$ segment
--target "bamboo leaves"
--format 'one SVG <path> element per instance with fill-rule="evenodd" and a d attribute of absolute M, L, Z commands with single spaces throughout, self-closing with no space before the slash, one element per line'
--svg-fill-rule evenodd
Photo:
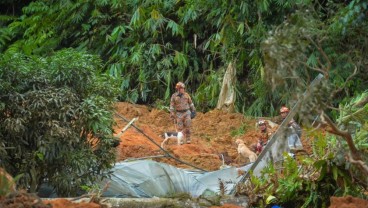
<path fill-rule="evenodd" d="M 133 14 L 130 22 L 130 25 L 134 27 L 138 27 L 141 23 L 143 23 L 145 18 L 144 15 L 145 17 L 144 10 L 140 7 L 138 7 Z"/>
<path fill-rule="evenodd" d="M 186 68 L 188 65 L 188 61 L 186 56 L 182 53 L 178 51 L 175 51 L 174 63 L 184 68 Z"/>
<path fill-rule="evenodd" d="M 111 35 L 107 36 L 108 38 L 113 44 L 118 44 L 121 40 L 122 42 L 123 35 L 124 35 L 126 31 L 126 27 L 121 25 L 116 27 L 115 27 L 112 32 Z"/>
<path fill-rule="evenodd" d="M 171 29 L 173 37 L 174 36 L 179 35 L 179 34 L 183 36 L 183 30 L 178 24 L 171 20 L 170 20 L 167 25 L 167 29 Z"/>
<path fill-rule="evenodd" d="M 287 59 L 300 59 L 303 63 L 289 64 L 285 66 L 298 66 L 299 69 L 290 71 L 293 76 L 300 75 L 307 77 L 312 76 L 303 72 L 304 67 L 315 68 L 321 63 L 326 65 L 326 59 L 321 59 L 322 54 L 317 48 L 311 49 L 308 39 L 318 42 L 316 37 L 321 37 L 329 47 L 328 54 L 335 58 L 339 52 L 331 41 L 341 34 L 342 27 L 338 23 L 341 18 L 346 20 L 351 26 L 364 23 L 366 3 L 359 1 L 350 1 L 349 6 L 336 12 L 330 10 L 326 22 L 333 21 L 328 28 L 318 19 L 320 10 L 309 10 L 306 16 L 304 8 L 311 6 L 311 2 L 290 0 L 226 1 L 205 0 L 191 1 L 162 0 L 152 1 L 144 0 L 112 1 L 100 0 L 52 1 L 36 0 L 25 6 L 23 16 L 6 23 L 7 29 L 0 29 L 0 43 L 6 45 L 0 47 L 0 51 L 23 51 L 29 54 L 47 54 L 65 47 L 70 47 L 89 51 L 102 57 L 105 71 L 123 81 L 122 89 L 127 90 L 120 98 L 124 100 L 129 99 L 129 95 L 135 96 L 133 100 L 153 100 L 167 93 L 169 88 L 173 88 L 172 83 L 185 78 L 187 83 L 193 86 L 193 91 L 204 83 L 206 79 L 198 78 L 209 70 L 219 73 L 226 63 L 236 58 L 237 78 L 242 81 L 237 83 L 237 98 L 246 97 L 245 103 L 238 99 L 236 108 L 243 109 L 257 105 L 258 110 L 246 111 L 251 114 L 269 112 L 269 102 L 273 106 L 278 106 L 281 98 L 283 103 L 291 98 L 287 95 L 281 95 L 280 88 L 273 88 L 279 92 L 272 92 L 270 87 L 258 89 L 269 77 L 266 72 L 268 67 L 282 68 L 277 59 L 285 64 Z M 154 81 L 146 82 L 146 87 L 139 87 L 141 70 L 145 71 L 146 77 L 153 77 Z M 353 44 L 350 49 L 341 51 L 353 51 L 354 46 L 362 47 L 366 41 L 362 38 L 353 38 L 340 41 L 361 42 L 360 46 Z M 170 82 L 161 79 L 161 73 L 172 69 Z M 344 70 L 340 70 L 341 73 L 331 74 L 342 81 L 346 76 Z M 360 27 L 356 34 L 364 34 L 365 27 Z M 341 65 L 341 69 L 351 68 L 351 64 Z M 289 56 L 277 51 L 288 50 Z M 265 97 L 265 102 L 256 101 L 261 97 Z M 349 57 L 363 57 L 359 51 L 358 56 L 349 55 Z M 339 62 L 349 63 L 346 57 Z M 327 28 L 323 33 L 319 28 Z M 280 38 L 276 34 L 286 34 Z M 274 33 L 268 31 L 275 27 Z M 153 90 L 147 93 L 148 88 Z M 273 53 L 277 56 L 272 58 Z"/>

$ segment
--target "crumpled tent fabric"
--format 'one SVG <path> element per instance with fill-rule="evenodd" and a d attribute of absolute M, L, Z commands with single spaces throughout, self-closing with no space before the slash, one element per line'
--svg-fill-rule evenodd
<path fill-rule="evenodd" d="M 205 193 L 215 194 L 220 192 L 219 187 L 219 179 L 225 184 L 225 191 L 231 190 L 239 180 L 237 168 L 233 167 L 211 172 L 198 172 L 181 169 L 164 163 L 161 163 L 150 160 L 136 160 L 138 161 L 126 162 L 120 162 L 116 164 L 112 170 L 112 174 L 110 179 L 106 179 L 100 183 L 102 186 L 109 182 L 109 186 L 102 196 L 107 197 L 134 197 L 138 198 L 157 197 L 161 197 L 168 196 L 172 194 L 183 193 L 189 193 L 192 197 L 197 197 Z M 243 171 L 249 169 L 250 165 L 242 168 Z"/>

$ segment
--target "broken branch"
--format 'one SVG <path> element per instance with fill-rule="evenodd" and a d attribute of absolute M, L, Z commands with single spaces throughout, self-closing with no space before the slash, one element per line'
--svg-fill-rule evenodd
<path fill-rule="evenodd" d="M 357 75 L 357 66 L 355 66 L 354 72 L 348 77 L 342 85 L 342 86 L 332 92 L 332 97 L 336 97 L 334 96 L 336 95 L 344 89 L 345 89 L 345 87 L 348 82 L 349 81 L 355 76 Z"/>
<path fill-rule="evenodd" d="M 322 122 L 323 122 L 328 125 L 329 128 L 330 126 L 330 129 L 326 129 L 328 132 L 342 137 L 344 138 L 348 145 L 353 158 L 353 159 L 358 160 L 362 159 L 357 149 L 354 144 L 353 140 L 350 134 L 346 131 L 340 130 L 326 114 L 322 111 L 322 116 L 321 114 Z"/>
<path fill-rule="evenodd" d="M 355 160 L 349 155 L 345 157 L 347 158 L 346 159 L 353 164 L 355 164 L 360 167 L 361 167 L 362 170 L 366 172 L 367 175 L 368 173 L 368 168 L 367 164 L 366 164 L 361 160 Z"/>
<path fill-rule="evenodd" d="M 358 168 L 368 174 L 368 167 L 362 159 L 357 148 L 355 146 L 352 138 L 350 134 L 346 131 L 341 131 L 323 111 L 321 116 L 322 120 L 322 121 L 330 127 L 330 129 L 326 129 L 328 132 L 339 136 L 343 137 L 347 143 L 349 147 L 351 155 L 348 155 L 347 158 L 352 164 L 356 164 Z"/>

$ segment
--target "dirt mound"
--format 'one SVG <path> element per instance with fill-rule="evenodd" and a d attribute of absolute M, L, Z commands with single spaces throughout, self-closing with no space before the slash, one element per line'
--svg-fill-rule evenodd
<path fill-rule="evenodd" d="M 217 170 L 223 163 L 220 153 L 226 156 L 227 162 L 232 164 L 237 156 L 236 147 L 233 141 L 236 139 L 230 135 L 243 126 L 249 126 L 254 128 L 254 121 L 245 119 L 241 114 L 232 113 L 226 113 L 216 110 L 205 113 L 197 112 L 197 116 L 192 122 L 192 140 L 191 144 L 185 144 L 180 146 L 176 145 L 176 141 L 169 141 L 165 148 L 169 153 L 183 161 L 194 165 L 205 170 Z M 128 120 L 138 117 L 140 118 L 134 123 L 142 132 L 132 127 L 122 134 L 118 154 L 118 161 L 134 158 L 156 156 L 165 154 L 161 149 L 147 138 L 144 134 L 151 138 L 156 144 L 160 145 L 163 140 L 162 133 L 169 131 L 176 131 L 175 127 L 169 117 L 169 113 L 162 110 L 152 109 L 146 106 L 120 102 L 116 104 L 116 109 L 118 113 Z M 191 168 L 184 164 L 170 158 L 155 158 L 156 161 L 168 163 L 178 167 Z M 115 132 L 120 132 L 128 122 L 120 117 L 116 117 L 117 124 L 115 127 Z M 247 143 L 252 143 L 256 141 L 256 138 L 251 137 L 246 139 Z"/>
<path fill-rule="evenodd" d="M 192 121 L 192 143 L 178 146 L 175 141 L 171 141 L 166 148 L 169 153 L 183 161 L 205 170 L 217 170 L 224 163 L 235 166 L 242 165 L 248 161 L 237 160 L 237 153 L 234 141 L 238 138 L 242 139 L 248 147 L 257 141 L 260 135 L 256 128 L 256 120 L 244 117 L 242 114 L 234 113 L 226 113 L 218 110 L 214 110 L 207 113 L 197 113 L 197 117 Z M 162 110 L 155 109 L 145 106 L 121 102 L 116 104 L 116 110 L 122 117 L 116 116 L 114 129 L 117 134 L 124 128 L 131 119 L 136 118 L 140 118 L 133 124 L 139 128 L 130 127 L 120 136 L 121 144 L 117 147 L 118 161 L 140 158 L 151 158 L 157 161 L 163 162 L 183 168 L 194 168 L 167 157 L 161 157 L 166 154 L 159 147 L 164 138 L 159 136 L 164 132 L 169 131 L 175 131 L 175 127 L 169 117 L 169 113 Z M 95 208 L 103 206 L 95 203 L 74 203 L 65 199 L 58 199 L 41 201 L 36 195 L 23 192 L 16 192 L 4 197 L 0 197 L 0 207 L 64 207 L 86 207 Z M 351 197 L 331 197 L 331 208 L 336 207 L 344 207 L 348 208 L 359 207 L 368 207 L 366 200 L 359 199 Z M 310 140 L 302 138 L 302 142 L 305 150 L 310 154 Z M 226 204 L 220 207 L 234 208 L 239 206 L 230 204 Z"/>
<path fill-rule="evenodd" d="M 192 120 L 192 143 L 179 146 L 176 145 L 176 141 L 170 141 L 165 148 L 169 153 L 183 161 L 205 170 L 211 171 L 219 169 L 223 163 L 236 166 L 243 165 L 249 161 L 243 159 L 239 159 L 234 141 L 238 138 L 242 139 L 248 147 L 257 142 L 260 135 L 255 125 L 256 119 L 247 118 L 239 113 L 228 113 L 218 110 L 213 110 L 205 113 L 198 112 L 196 118 Z M 131 158 L 154 158 L 156 161 L 168 163 L 175 166 L 185 168 L 193 168 L 170 158 L 160 157 L 166 154 L 156 145 L 152 141 L 159 145 L 163 140 L 162 133 L 169 131 L 176 131 L 174 125 L 170 119 L 168 112 L 141 105 L 120 102 L 116 104 L 116 110 L 123 118 L 116 116 L 116 121 L 117 125 L 114 128 L 117 134 L 126 126 L 128 122 L 134 118 L 139 119 L 133 124 L 143 131 L 141 132 L 133 127 L 131 127 L 120 136 L 121 142 L 118 148 L 118 161 L 122 161 Z M 143 134 L 145 134 L 153 140 L 151 141 Z M 309 145 L 305 140 L 302 144 Z"/>
<path fill-rule="evenodd" d="M 210 171 L 217 170 L 224 164 L 236 166 L 243 165 L 249 161 L 242 158 L 239 159 L 234 141 L 238 138 L 242 139 L 248 147 L 257 142 L 260 135 L 255 124 L 255 119 L 245 117 L 239 113 L 229 113 L 218 110 L 213 110 L 206 113 L 197 112 L 197 117 L 192 120 L 192 143 L 179 146 L 176 145 L 176 141 L 171 141 L 165 148 L 169 153 L 183 161 L 202 169 Z M 116 111 L 123 117 L 115 116 L 116 124 L 114 128 L 116 133 L 120 132 L 132 118 L 139 118 L 134 124 L 139 130 L 133 127 L 124 132 L 120 138 L 121 142 L 118 148 L 118 161 L 121 161 L 133 158 L 151 158 L 157 161 L 168 163 L 175 166 L 188 169 L 193 168 L 171 158 L 163 157 L 166 153 L 157 146 L 163 141 L 162 133 L 169 131 L 176 131 L 174 123 L 170 120 L 170 114 L 164 110 L 160 110 L 142 105 L 120 102 L 116 104 Z M 311 152 L 310 140 L 303 138 L 302 142 L 305 150 L 309 153 Z M 151 142 L 154 141 L 157 145 Z"/>
<path fill-rule="evenodd" d="M 43 200 L 35 194 L 29 193 L 23 190 L 19 190 L 21 191 L 16 191 L 8 194 L 8 195 L 0 197 L 0 207 L 3 208 L 18 208 L 22 207 L 27 208 L 79 208 L 100 208 L 107 207 L 107 206 L 92 202 L 73 202 L 69 200 L 61 198 L 60 199 L 44 200 Z"/>
<path fill-rule="evenodd" d="M 48 205 L 41 200 L 37 195 L 28 193 L 26 191 L 22 191 L 16 192 L 18 191 L 10 193 L 6 196 L 0 197 L 0 207 L 15 208 L 23 207 L 42 208 L 49 208 L 53 206 L 49 205 Z"/>
<path fill-rule="evenodd" d="M 368 201 L 363 199 L 350 196 L 346 196 L 348 197 L 331 197 L 330 200 L 331 204 L 330 204 L 329 208 L 368 208 Z"/>
<path fill-rule="evenodd" d="M 101 208 L 106 207 L 108 206 L 98 204 L 91 202 L 73 202 L 69 200 L 61 198 L 61 199 L 44 200 L 44 203 L 50 205 L 50 207 L 55 208 Z"/>

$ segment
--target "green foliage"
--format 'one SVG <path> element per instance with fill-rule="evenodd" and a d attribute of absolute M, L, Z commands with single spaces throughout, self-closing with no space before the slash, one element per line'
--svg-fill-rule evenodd
<path fill-rule="evenodd" d="M 165 105 L 165 101 L 161 100 L 158 99 L 158 101 L 157 99 L 153 105 L 153 107 L 157 109 L 164 110 L 167 112 L 169 112 L 169 107 Z"/>
<path fill-rule="evenodd" d="M 74 194 L 77 188 L 84 184 L 92 183 L 101 177 L 105 176 L 104 170 L 108 169 L 114 161 L 114 154 L 111 149 L 113 126 L 113 105 L 118 92 L 119 83 L 113 77 L 99 73 L 101 61 L 95 56 L 70 50 L 63 50 L 44 58 L 37 56 L 27 56 L 17 53 L 13 54 L 9 53 L 2 55 L 0 59 L 0 74 L 1 108 L 0 141 L 5 147 L 9 147 L 1 162 L 12 174 L 25 174 L 17 183 L 22 187 L 34 192 L 44 179 L 51 183 L 61 195 Z"/>
<path fill-rule="evenodd" d="M 300 119 L 310 123 L 321 110 L 326 110 L 335 118 L 339 118 L 339 127 L 351 132 L 360 151 L 367 153 L 367 105 L 354 107 L 355 100 L 350 103 L 351 98 L 361 95 L 363 100 L 366 95 L 368 40 L 367 2 L 359 0 L 353 0 L 348 2 L 329 1 L 318 4 L 312 1 L 289 0 L 231 1 L 200 0 L 196 1 L 161 1 L 137 0 L 117 1 L 95 0 L 56 1 L 36 0 L 28 3 L 7 1 L 1 4 L 4 15 L 0 14 L 0 52 L 10 54 L 2 55 L 0 80 L 2 116 L 0 126 L 0 156 L 13 173 L 17 171 L 26 173 L 21 183 L 26 187 L 34 189 L 39 181 L 46 178 L 59 185 L 58 189 L 63 192 L 91 181 L 111 160 L 108 144 L 112 138 L 107 137 L 98 143 L 99 151 L 92 151 L 87 140 L 91 136 L 111 134 L 111 105 L 116 95 L 121 100 L 133 102 L 153 103 L 165 110 L 176 81 L 184 81 L 199 111 L 211 110 L 216 106 L 226 65 L 231 61 L 236 63 L 236 109 L 249 115 L 261 116 L 277 114 L 279 105 L 292 105 L 303 98 L 303 92 L 318 73 L 323 73 L 326 79 L 310 91 L 299 112 Z M 339 194 L 348 190 L 337 183 L 342 177 L 344 183 L 349 185 L 349 180 L 345 179 L 342 156 L 345 151 L 335 151 L 337 146 L 345 148 L 345 144 L 337 138 L 316 139 L 314 149 L 315 161 L 305 160 L 305 167 L 321 175 L 321 185 L 314 180 L 302 181 L 296 174 L 294 161 L 289 161 L 290 167 L 285 167 L 289 178 L 282 178 L 278 189 L 266 180 L 258 183 L 270 185 L 267 194 L 286 189 L 285 194 L 279 195 L 283 201 L 296 200 L 301 205 L 303 196 L 309 198 L 303 205 L 323 203 L 318 198 L 321 193 L 328 197 L 332 188 L 337 188 Z M 102 62 L 93 56 L 62 49 L 71 48 L 101 56 Z M 245 130 L 245 126 L 232 133 L 240 134 Z M 341 113 L 329 108 L 340 106 Z M 52 54 L 50 58 L 34 57 L 35 53 L 46 57 Z M 89 157 L 88 162 L 81 164 L 83 157 Z M 93 178 L 82 177 L 87 171 Z M 74 178 L 68 185 L 65 177 Z M 30 56 L 25 57 L 15 52 L 22 52 Z M 64 156 L 71 163 L 64 164 Z M 333 154 L 339 161 L 330 159 Z M 275 172 L 275 168 L 270 168 L 269 173 Z M 300 187 L 308 191 L 301 192 Z"/>
<path fill-rule="evenodd" d="M 208 76 L 202 77 L 205 79 L 202 83 L 197 89 L 192 99 L 196 101 L 195 103 L 198 109 L 200 109 L 207 110 L 215 108 L 217 104 L 218 98 L 221 88 L 221 82 L 220 82 L 222 74 L 217 73 L 213 71 L 212 70 Z"/>
<path fill-rule="evenodd" d="M 139 1 L 131 0 L 121 2 L 117 1 L 93 0 L 79 0 L 71 2 L 67 0 L 55 1 L 38 0 L 33 1 L 23 8 L 23 14 L 18 18 L 4 24 L 4 33 L 0 32 L 0 41 L 4 42 L 4 46 L 0 47 L 0 51 L 9 51 L 13 52 L 22 51 L 28 54 L 47 54 L 60 49 L 72 47 L 100 55 L 104 61 L 104 70 L 123 81 L 120 87 L 122 91 L 118 99 L 133 102 L 154 103 L 156 99 L 165 100 L 167 105 L 175 83 L 180 80 L 185 82 L 193 92 L 199 93 L 196 102 L 201 104 L 198 109 L 204 111 L 212 108 L 216 102 L 223 73 L 221 69 L 230 61 L 236 60 L 237 76 L 239 80 L 236 87 L 237 91 L 237 98 L 236 109 L 245 112 L 247 107 L 253 103 L 255 99 L 266 94 L 271 94 L 269 90 L 262 94 L 252 92 L 254 84 L 259 82 L 259 74 L 255 72 L 263 69 L 263 61 L 262 54 L 258 47 L 260 42 L 265 38 L 268 30 L 284 20 L 284 16 L 289 14 L 294 8 L 309 1 L 245 1 L 223 2 L 202 0 L 196 1 L 153 1 L 143 0 Z M 267 102 L 262 102 L 260 107 L 262 112 L 268 112 Z M 207 81 L 206 75 L 214 76 L 213 81 Z M 205 96 L 209 91 L 211 96 Z M 251 110 L 247 113 L 256 113 Z M 250 97 L 247 93 L 253 93 Z"/>
<path fill-rule="evenodd" d="M 347 5 L 331 2 L 321 5 L 315 5 L 310 1 L 236 1 L 231 3 L 214 1 L 136 1 L 131 0 L 122 2 L 99 0 L 78 1 L 72 2 L 66 0 L 58 1 L 36 0 L 25 6 L 21 17 L 5 16 L 0 28 L 0 51 L 22 51 L 28 54 L 45 54 L 67 47 L 72 47 L 100 55 L 104 61 L 104 70 L 121 80 L 121 92 L 118 99 L 134 102 L 154 103 L 157 99 L 164 100 L 167 105 L 175 83 L 180 80 L 190 86 L 200 110 L 205 111 L 214 107 L 218 96 L 224 66 L 230 61 L 236 60 L 237 75 L 236 98 L 236 110 L 254 116 L 273 115 L 279 106 L 290 104 L 301 97 L 295 95 L 294 88 L 301 93 L 318 71 L 328 69 L 328 59 L 332 63 L 328 72 L 332 86 L 337 86 L 337 91 L 331 94 L 336 98 L 331 101 L 334 106 L 345 97 L 364 90 L 363 83 L 368 76 L 361 70 L 365 67 L 367 38 L 361 35 L 367 33 L 366 17 L 367 3 L 363 1 L 352 1 Z M 358 70 L 357 81 L 344 82 L 352 73 L 356 66 Z M 281 80 L 287 81 L 285 86 L 280 86 Z M 350 90 L 339 89 L 348 86 Z M 296 77 L 301 77 L 301 82 L 297 81 Z M 16 4 L 21 7 L 25 4 Z M 6 3 L 9 7 L 14 6 Z"/>
<path fill-rule="evenodd" d="M 368 162 L 368 124 L 367 120 L 368 116 L 368 92 L 367 90 L 362 93 L 357 95 L 352 99 L 348 102 L 344 104 L 340 104 L 340 114 L 337 120 L 337 124 L 339 128 L 346 131 L 352 135 L 355 146 L 359 152 L 362 158 L 362 163 L 363 161 L 366 165 Z M 362 175 L 360 170 L 355 165 L 349 164 L 349 167 L 355 178 L 358 178 L 363 181 L 368 182 L 366 176 Z M 340 141 L 340 148 L 345 154 L 349 154 L 350 150 L 348 146 L 345 141 Z"/>
<path fill-rule="evenodd" d="M 338 12 L 336 17 L 334 17 L 334 18 L 339 21 L 334 21 L 331 27 L 340 33 L 345 34 L 343 35 L 350 33 L 351 26 L 358 26 L 365 22 L 366 20 L 366 16 L 368 16 L 364 13 L 366 12 L 368 7 L 368 3 L 364 1 L 357 0 L 353 0 L 349 2 L 349 4 L 345 7 L 344 7 Z"/>
<path fill-rule="evenodd" d="M 242 123 L 240 127 L 237 129 L 231 131 L 231 136 L 234 137 L 241 135 L 244 135 L 250 128 L 250 126 L 246 123 Z"/>
<path fill-rule="evenodd" d="M 364 91 L 364 92 L 350 100 L 349 102 L 344 104 L 340 104 L 340 113 L 338 121 L 339 125 L 343 125 L 347 126 L 350 123 L 359 123 L 360 125 L 359 127 L 363 125 L 366 123 L 366 119 L 368 116 L 368 90 Z"/>
<path fill-rule="evenodd" d="M 248 189 L 250 195 L 264 194 L 265 196 L 272 195 L 276 196 L 281 205 L 287 206 L 291 204 L 296 207 L 324 207 L 328 206 L 330 196 L 344 196 L 349 195 L 364 198 L 363 192 L 364 188 L 364 176 L 360 176 L 350 171 L 350 164 L 344 158 L 344 151 L 342 151 L 335 139 L 319 134 L 309 135 L 314 136 L 313 147 L 313 154 L 310 156 L 297 155 L 296 160 L 285 153 L 282 164 L 277 163 L 271 164 L 263 170 L 262 177 L 258 178 L 254 176 L 251 177 L 251 184 Z M 352 178 L 362 178 L 361 183 L 352 180 Z M 264 201 L 257 201 L 260 206 Z"/>
<path fill-rule="evenodd" d="M 351 4 L 359 4 L 353 0 L 348 7 L 330 2 L 326 7 L 327 16 L 324 18 L 331 17 L 328 20 L 320 18 L 322 14 L 318 9 L 309 7 L 298 10 L 289 17 L 284 23 L 273 29 L 269 36 L 262 44 L 262 49 L 265 59 L 265 75 L 272 85 L 275 91 L 284 91 L 291 106 L 295 101 L 303 99 L 303 93 L 306 88 L 318 73 L 322 73 L 325 78 L 320 85 L 316 87 L 308 98 L 304 103 L 299 113 L 300 117 L 310 116 L 307 120 L 311 120 L 319 111 L 327 109 L 328 106 L 336 106 L 341 102 L 346 102 L 345 99 L 350 98 L 355 94 L 361 94 L 365 89 L 361 84 L 368 78 L 364 70 L 364 64 L 367 59 L 367 50 L 360 44 L 365 44 L 368 40 L 366 36 L 360 35 L 366 33 L 368 28 L 365 21 L 355 21 L 340 27 L 340 19 L 345 17 L 347 10 L 353 13 Z M 364 4 L 359 3 L 360 11 L 353 11 L 360 13 L 361 18 L 366 18 Z M 332 10 L 332 8 L 341 8 L 337 12 Z M 343 32 L 348 29 L 350 32 Z M 332 113 L 336 117 L 336 113 Z"/>

